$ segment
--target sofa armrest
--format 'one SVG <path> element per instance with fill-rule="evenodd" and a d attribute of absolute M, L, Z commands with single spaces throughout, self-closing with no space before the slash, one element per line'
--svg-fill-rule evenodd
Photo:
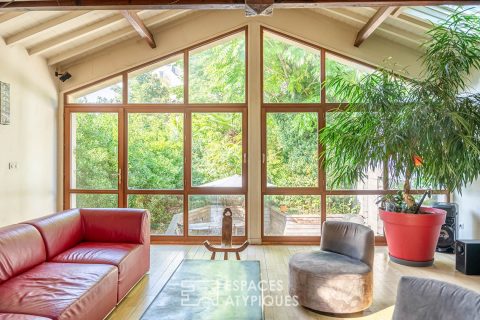
<path fill-rule="evenodd" d="M 97 242 L 112 242 L 116 243 L 121 242 L 125 243 L 150 244 L 150 215 L 148 210 L 138 209 L 114 208 L 116 209 L 80 209 L 82 221 L 84 237 L 84 241 Z"/>

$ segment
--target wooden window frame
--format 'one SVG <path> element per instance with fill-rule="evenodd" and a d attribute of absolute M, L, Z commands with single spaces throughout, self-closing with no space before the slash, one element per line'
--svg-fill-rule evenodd
<path fill-rule="evenodd" d="M 128 207 L 128 196 L 137 194 L 160 195 L 183 195 L 183 204 L 184 234 L 180 236 L 162 235 L 151 235 L 151 243 L 176 243 L 197 244 L 207 240 L 220 243 L 221 236 L 188 236 L 188 197 L 194 195 L 242 195 L 245 199 L 245 203 L 248 203 L 248 140 L 248 26 L 244 26 L 183 49 L 115 74 L 64 93 L 64 202 L 64 209 L 70 209 L 70 200 L 71 194 L 81 193 L 94 194 L 118 194 L 119 209 Z M 184 117 L 184 182 L 183 189 L 175 190 L 164 190 L 158 189 L 146 190 L 128 189 L 128 117 L 129 113 L 182 113 Z M 192 134 L 191 119 L 192 113 L 242 113 L 242 187 L 212 187 L 206 188 L 191 186 L 191 161 L 192 154 L 191 150 Z M 114 112 L 118 113 L 119 144 L 118 149 L 118 164 L 121 176 L 117 190 L 80 190 L 71 188 L 71 114 L 78 112 L 91 113 Z M 193 50 L 238 33 L 243 33 L 245 37 L 245 103 L 219 103 L 189 104 L 189 53 Z M 128 103 L 128 74 L 156 63 L 183 54 L 184 64 L 184 92 L 183 103 L 170 104 Z M 122 77 L 122 104 L 77 104 L 68 102 L 68 96 L 71 94 L 116 77 Z M 248 238 L 248 209 L 245 205 L 245 236 L 233 236 L 234 243 L 241 243 Z"/>
<path fill-rule="evenodd" d="M 296 112 L 317 112 L 319 121 L 318 126 L 320 131 L 326 124 L 326 113 L 346 106 L 346 104 L 326 102 L 326 90 L 324 86 L 321 86 L 321 92 L 320 103 L 266 103 L 264 100 L 264 38 L 266 32 L 271 33 L 302 45 L 310 47 L 316 50 L 320 53 L 320 80 L 323 84 L 326 79 L 326 54 L 332 55 L 366 67 L 376 69 L 376 67 L 351 58 L 333 51 L 273 29 L 261 25 L 260 30 L 260 53 L 261 77 L 260 81 L 261 91 L 261 150 L 262 156 L 261 173 L 262 178 L 261 195 L 261 233 L 262 243 L 267 244 L 317 244 L 321 241 L 321 236 L 266 236 L 264 222 L 264 199 L 266 195 L 318 195 L 321 199 L 321 224 L 327 219 L 326 213 L 327 209 L 326 202 L 327 196 L 339 195 L 371 195 L 375 196 L 387 194 L 394 194 L 399 191 L 390 189 L 383 185 L 383 190 L 328 190 L 326 184 L 326 173 L 323 164 L 323 160 L 321 156 L 323 146 L 318 142 L 319 159 L 318 162 L 318 175 L 319 186 L 311 188 L 279 188 L 267 186 L 267 158 L 266 115 L 270 112 L 274 113 L 281 112 L 293 113 Z M 375 235 L 375 244 L 380 245 L 386 245 L 386 238 L 382 235 Z M 450 200 L 450 193 L 446 190 L 434 190 L 432 194 L 438 194 L 445 195 L 448 203 Z M 421 194 L 425 190 L 412 190 L 412 194 Z"/>

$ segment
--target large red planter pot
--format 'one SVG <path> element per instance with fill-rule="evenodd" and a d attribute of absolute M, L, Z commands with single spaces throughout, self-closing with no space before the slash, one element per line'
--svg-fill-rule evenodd
<path fill-rule="evenodd" d="M 383 219 L 385 236 L 387 241 L 390 256 L 391 260 L 397 263 L 410 266 L 432 266 L 434 259 L 434 255 L 440 232 L 441 226 L 445 223 L 446 211 L 439 209 L 426 207 L 422 207 L 420 212 L 428 212 L 428 214 L 411 214 L 386 211 L 379 209 L 380 218 Z"/>

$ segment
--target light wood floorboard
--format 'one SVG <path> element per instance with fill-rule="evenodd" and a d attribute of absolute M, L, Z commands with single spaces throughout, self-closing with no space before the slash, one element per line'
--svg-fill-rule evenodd
<path fill-rule="evenodd" d="M 390 319 L 395 301 L 398 282 L 401 276 L 413 276 L 436 279 L 453 283 L 480 292 L 480 277 L 466 276 L 455 270 L 455 255 L 436 253 L 434 266 L 426 268 L 415 268 L 398 265 L 389 261 L 386 247 L 376 247 L 375 252 L 374 275 L 374 301 L 370 308 L 361 313 L 347 316 L 339 316 L 319 314 L 301 307 L 265 306 L 265 319 L 270 320 L 296 319 L 294 320 L 313 319 L 324 320 L 329 319 L 348 318 L 380 320 Z M 210 259 L 210 253 L 201 245 L 151 245 L 151 270 L 131 291 L 111 314 L 107 320 L 135 320 L 140 318 L 143 313 L 169 279 L 183 259 Z M 318 250 L 318 246 L 257 245 L 248 247 L 241 255 L 242 260 L 260 260 L 262 281 L 281 281 L 282 288 L 265 292 L 265 296 L 270 296 L 274 299 L 284 299 L 288 294 L 288 261 L 290 256 L 297 252 Z M 216 260 L 223 260 L 223 255 L 217 255 Z"/>

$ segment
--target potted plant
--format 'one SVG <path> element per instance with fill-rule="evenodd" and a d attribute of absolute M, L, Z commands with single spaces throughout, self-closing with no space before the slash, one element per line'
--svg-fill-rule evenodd
<path fill-rule="evenodd" d="M 332 186 L 352 185 L 364 179 L 368 170 L 384 166 L 384 184 L 390 189 L 403 185 L 402 193 L 384 196 L 380 202 L 380 216 L 384 223 L 385 233 L 391 257 L 397 262 L 412 265 L 431 265 L 440 229 L 445 219 L 445 211 L 420 206 L 412 194 L 412 187 L 423 189 L 427 186 L 433 189 L 443 189 L 460 192 L 462 187 L 476 180 L 480 173 L 480 93 L 470 93 L 468 79 L 474 70 L 480 70 L 480 18 L 465 11 L 458 11 L 442 24 L 428 30 L 429 40 L 423 46 L 423 70 L 415 77 L 406 76 L 405 69 L 400 70 L 392 63 L 358 79 L 340 71 L 325 83 L 334 94 L 338 101 L 349 101 L 340 107 L 342 112 L 330 112 L 327 125 L 320 133 L 320 142 L 326 146 L 323 155 Z"/>

